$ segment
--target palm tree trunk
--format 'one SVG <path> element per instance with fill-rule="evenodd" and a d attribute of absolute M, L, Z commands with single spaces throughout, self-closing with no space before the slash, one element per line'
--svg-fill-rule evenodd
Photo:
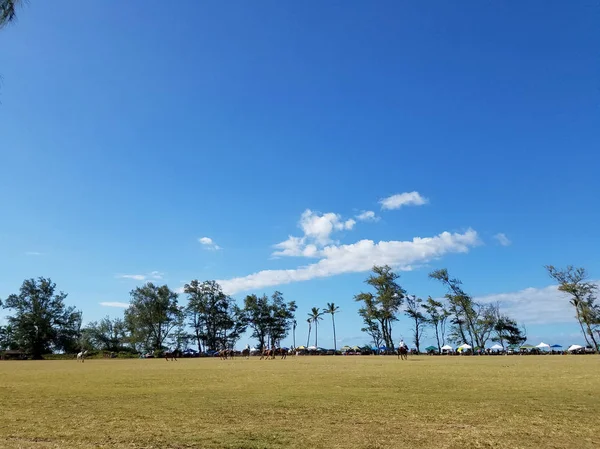
<path fill-rule="evenodd" d="M 337 351 L 336 334 L 335 322 L 334 318 L 334 314 L 332 312 L 333 335 L 334 341 L 334 355 L 335 355 Z"/>
<path fill-rule="evenodd" d="M 311 326 L 309 322 L 309 328 L 307 340 L 307 346 L 306 344 L 307 348 L 309 345 L 311 330 Z"/>
<path fill-rule="evenodd" d="M 318 347 L 318 323 L 319 322 L 315 321 L 315 347 Z"/>

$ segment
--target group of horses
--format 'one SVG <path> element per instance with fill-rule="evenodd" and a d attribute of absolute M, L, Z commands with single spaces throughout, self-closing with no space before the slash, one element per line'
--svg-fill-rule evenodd
<path fill-rule="evenodd" d="M 260 359 L 261 360 L 275 359 L 278 355 L 282 359 L 286 359 L 288 354 L 294 355 L 297 351 L 293 348 L 289 349 L 281 348 L 273 348 L 271 349 L 265 349 L 261 352 Z M 235 355 L 235 351 L 232 349 L 224 349 L 218 352 L 219 358 L 223 360 L 233 359 Z M 397 354 L 399 359 L 407 360 L 408 356 L 408 349 L 405 345 L 397 348 Z M 166 361 L 177 361 L 177 351 L 165 351 L 164 356 Z M 88 351 L 82 351 L 77 354 L 77 361 L 84 362 Z M 242 357 L 249 358 L 250 356 L 250 349 L 246 348 L 241 353 Z"/>

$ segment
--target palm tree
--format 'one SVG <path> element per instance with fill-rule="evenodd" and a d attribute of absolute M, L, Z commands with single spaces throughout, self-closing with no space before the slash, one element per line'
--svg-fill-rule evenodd
<path fill-rule="evenodd" d="M 293 344 L 294 350 L 296 347 L 296 333 L 297 321 L 294 319 L 292 323 L 293 323 Z"/>
<path fill-rule="evenodd" d="M 334 355 L 337 351 L 336 336 L 335 322 L 334 315 L 339 311 L 339 307 L 337 306 L 333 303 L 327 303 L 327 307 L 324 312 L 325 313 L 331 314 L 332 320 L 333 329 L 334 351 Z"/>
<path fill-rule="evenodd" d="M 0 0 L 0 28 L 6 25 L 12 21 L 16 19 L 16 11 L 17 7 L 21 2 L 23 0 Z"/>
<path fill-rule="evenodd" d="M 315 307 L 313 307 L 308 315 L 309 315 L 309 319 L 314 323 L 315 327 L 315 347 L 318 347 L 318 321 L 322 320 L 322 312 L 320 312 L 319 308 Z"/>
<path fill-rule="evenodd" d="M 307 341 L 307 346 L 306 344 L 307 348 L 309 345 L 311 329 L 312 318 L 308 318 L 307 321 L 309 327 Z"/>

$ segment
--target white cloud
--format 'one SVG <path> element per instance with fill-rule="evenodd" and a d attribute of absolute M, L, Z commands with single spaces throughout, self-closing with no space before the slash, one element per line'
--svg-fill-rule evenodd
<path fill-rule="evenodd" d="M 317 244 L 324 245 L 331 242 L 330 236 L 334 231 L 351 230 L 356 223 L 354 219 L 343 221 L 340 215 L 335 213 L 328 213 L 322 214 L 306 209 L 302 214 L 300 219 L 299 226 L 303 231 L 306 238 L 314 240 Z"/>
<path fill-rule="evenodd" d="M 378 221 L 379 217 L 376 216 L 374 211 L 365 211 L 355 217 L 359 221 Z"/>
<path fill-rule="evenodd" d="M 218 250 L 222 249 L 219 245 L 215 244 L 213 240 L 211 238 L 207 237 L 202 237 L 197 240 L 207 249 L 212 250 Z"/>
<path fill-rule="evenodd" d="M 39 256 L 43 255 L 43 253 L 35 251 L 29 251 L 24 253 L 26 254 L 24 255 L 33 256 Z"/>
<path fill-rule="evenodd" d="M 484 303 L 492 303 L 499 302 L 501 311 L 507 314 L 518 321 L 527 324 L 538 324 L 571 323 L 575 322 L 575 311 L 569 301 L 568 295 L 559 291 L 557 285 L 551 285 L 543 288 L 528 288 L 514 292 L 495 294 L 474 298 L 477 301 Z"/>
<path fill-rule="evenodd" d="M 344 273 L 363 272 L 369 271 L 376 264 L 389 264 L 397 269 L 407 271 L 412 269 L 412 265 L 423 263 L 429 260 L 437 258 L 449 253 L 463 253 L 479 243 L 478 235 L 474 230 L 470 229 L 463 234 L 444 232 L 434 237 L 423 238 L 417 237 L 410 241 L 381 241 L 377 243 L 370 240 L 364 240 L 348 245 L 329 245 L 316 253 L 322 258 L 316 263 L 294 269 L 282 270 L 264 270 L 247 276 L 217 281 L 229 295 L 237 292 L 313 279 L 333 276 Z"/>
<path fill-rule="evenodd" d="M 508 237 L 503 233 L 499 233 L 495 235 L 494 236 L 493 238 L 497 240 L 500 245 L 504 246 L 508 246 L 512 244 L 512 243 Z"/>
<path fill-rule="evenodd" d="M 124 275 L 120 275 L 116 276 L 117 278 L 126 279 L 131 279 L 135 280 L 142 281 L 146 279 L 146 275 L 138 274 L 126 274 Z"/>
<path fill-rule="evenodd" d="M 428 203 L 428 199 L 422 196 L 418 192 L 414 191 L 412 192 L 406 192 L 398 194 L 393 195 L 389 197 L 381 199 L 379 202 L 382 209 L 398 209 L 403 206 L 416 205 L 416 206 L 421 205 Z"/>
<path fill-rule="evenodd" d="M 299 256 L 308 257 L 316 257 L 318 253 L 317 247 L 313 244 L 305 244 L 306 238 L 304 237 L 300 238 L 300 237 L 289 236 L 288 239 L 273 246 L 280 251 L 273 252 L 272 256 L 284 256 L 301 257 Z"/>
<path fill-rule="evenodd" d="M 153 271 L 147 274 L 131 274 L 117 275 L 116 278 L 123 279 L 130 279 L 139 281 L 150 280 L 163 280 L 164 273 L 157 271 Z"/>
<path fill-rule="evenodd" d="M 332 213 L 327 213 L 323 214 L 306 209 L 302 214 L 298 224 L 304 233 L 304 237 L 288 236 L 287 240 L 276 244 L 273 248 L 278 249 L 272 255 L 276 257 L 281 256 L 310 257 L 317 257 L 319 254 L 319 249 L 326 245 L 334 242 L 331 238 L 331 234 L 336 231 L 351 230 L 357 222 L 353 219 L 343 220 L 340 214 Z"/>
<path fill-rule="evenodd" d="M 126 308 L 130 307 L 129 306 L 129 304 L 124 302 L 100 302 L 99 304 L 102 306 L 107 307 Z"/>

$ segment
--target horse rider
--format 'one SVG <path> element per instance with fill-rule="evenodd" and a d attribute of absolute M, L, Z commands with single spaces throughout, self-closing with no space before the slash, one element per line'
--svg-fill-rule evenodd
<path fill-rule="evenodd" d="M 399 348 L 404 348 L 408 350 L 408 347 L 402 338 L 399 343 Z"/>
<path fill-rule="evenodd" d="M 246 343 L 245 350 L 247 354 L 248 359 L 250 355 L 250 346 L 251 345 L 247 344 Z"/>

